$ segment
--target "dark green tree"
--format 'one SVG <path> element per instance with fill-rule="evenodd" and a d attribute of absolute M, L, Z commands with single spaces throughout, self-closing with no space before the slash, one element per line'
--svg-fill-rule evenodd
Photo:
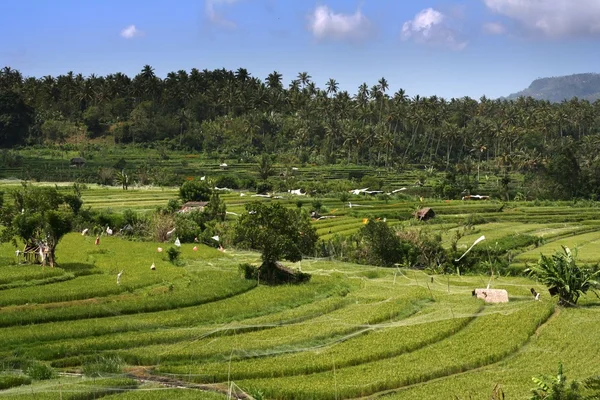
<path fill-rule="evenodd" d="M 359 251 L 359 258 L 364 260 L 368 264 L 384 266 L 392 266 L 397 263 L 401 263 L 407 260 L 412 249 L 411 245 L 400 240 L 392 228 L 386 222 L 370 219 L 360 230 L 358 234 L 359 242 L 358 253 Z"/>
<path fill-rule="evenodd" d="M 246 205 L 246 213 L 240 216 L 235 229 L 234 243 L 240 246 L 261 251 L 262 263 L 260 267 L 261 279 L 267 279 L 277 272 L 277 262 L 283 259 L 295 262 L 302 260 L 303 254 L 313 253 L 318 237 L 316 230 L 312 225 L 307 214 L 301 210 L 286 208 L 279 204 L 268 205 L 257 202 Z"/>
<path fill-rule="evenodd" d="M 184 203 L 190 201 L 209 201 L 211 196 L 212 191 L 207 182 L 205 181 L 197 181 L 187 181 L 182 184 L 179 190 L 179 195 L 181 199 Z"/>
<path fill-rule="evenodd" d="M 20 95 L 11 91 L 0 92 L 0 147 L 4 147 L 9 148 L 24 143 L 26 139 L 29 127 L 33 120 L 33 109 L 25 103 Z"/>
<path fill-rule="evenodd" d="M 226 205 L 224 201 L 220 199 L 219 195 L 215 190 L 212 194 L 208 203 L 204 209 L 204 212 L 208 220 L 224 221 L 226 216 Z"/>

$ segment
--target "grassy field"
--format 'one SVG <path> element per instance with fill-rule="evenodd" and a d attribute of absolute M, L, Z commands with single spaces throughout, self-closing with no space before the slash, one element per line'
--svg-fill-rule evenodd
<path fill-rule="evenodd" d="M 58 267 L 53 269 L 15 264 L 15 249 L 9 244 L 0 245 L 0 399 L 96 399 L 226 398 L 230 388 L 235 393 L 245 392 L 257 398 L 290 399 L 335 399 L 385 396 L 392 399 L 487 398 L 496 384 L 500 384 L 509 399 L 527 399 L 534 375 L 555 373 L 559 360 L 564 364 L 568 378 L 583 379 L 599 373 L 600 301 L 591 294 L 582 299 L 579 309 L 558 308 L 543 286 L 525 277 L 437 275 L 406 269 L 388 269 L 313 258 L 291 265 L 313 275 L 309 284 L 272 287 L 241 279 L 238 263 L 259 261 L 258 254 L 227 249 L 223 252 L 201 245 L 196 253 L 191 243 L 182 245 L 182 265 L 176 267 L 155 249 L 162 244 L 104 237 L 97 247 L 92 238 L 72 232 L 58 245 Z M 569 203 L 550 204 L 444 201 L 405 196 L 382 199 L 351 195 L 352 208 L 334 196 L 321 198 L 322 215 L 334 217 L 313 222 L 321 239 L 357 232 L 366 217 L 385 219 L 398 228 L 439 233 L 448 248 L 458 235 L 457 247 L 465 249 L 482 234 L 491 249 L 505 239 L 527 235 L 543 239 L 536 245 L 516 250 L 511 262 L 517 271 L 536 261 L 540 253 L 551 254 L 563 245 L 578 249 L 581 262 L 600 263 L 600 220 L 595 206 Z M 84 206 L 120 213 L 127 209 L 151 210 L 178 196 L 175 188 L 135 188 L 128 190 L 90 185 L 83 192 Z M 240 191 L 223 194 L 229 210 L 240 214 L 248 201 L 281 202 L 289 207 L 297 207 L 298 197 L 282 194 L 283 199 L 262 199 Z M 471 289 L 488 285 L 509 291 L 510 303 L 489 306 L 471 296 Z M 420 224 L 409 216 L 421 206 L 431 206 L 437 214 L 433 220 Z M 55 374 L 43 380 L 27 375 L 31 365 L 50 366 Z M 532 301 L 529 288 L 542 292 L 542 302 Z M 302 196 L 303 207 L 311 207 L 313 198 Z M 103 371 L 92 378 L 89 372 L 96 367 Z M 3 183 L 0 189 L 8 189 L 16 183 Z M 117 371 L 105 367 L 118 363 Z M 116 275 L 124 271 L 119 285 Z"/>

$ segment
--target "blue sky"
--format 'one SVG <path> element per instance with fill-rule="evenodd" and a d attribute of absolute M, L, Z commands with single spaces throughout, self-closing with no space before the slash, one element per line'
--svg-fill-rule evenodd
<path fill-rule="evenodd" d="M 18 0 L 4 3 L 0 16 L 0 67 L 7 65 L 20 70 L 26 76 L 58 75 L 68 72 L 103 75 L 121 71 L 133 77 L 146 64 L 153 66 L 159 77 L 180 69 L 247 68 L 252 75 L 263 79 L 274 70 L 282 73 L 286 85 L 302 71 L 307 71 L 321 88 L 329 78 L 335 78 L 342 89 L 354 94 L 363 81 L 373 86 L 381 76 L 387 79 L 392 93 L 403 87 L 409 96 L 435 94 L 446 98 L 468 96 L 478 98 L 483 95 L 494 98 L 523 89 L 535 78 L 585 72 L 600 72 L 600 0 L 277 0 L 54 0 Z"/>

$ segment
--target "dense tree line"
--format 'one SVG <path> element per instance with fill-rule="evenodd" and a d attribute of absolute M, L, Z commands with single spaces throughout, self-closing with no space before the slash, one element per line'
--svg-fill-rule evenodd
<path fill-rule="evenodd" d="M 17 145 L 67 141 L 71 136 L 92 137 L 111 135 L 116 142 L 137 144 L 156 141 L 168 141 L 172 146 L 190 149 L 224 157 L 251 157 L 266 153 L 286 153 L 302 162 L 335 163 L 341 162 L 397 168 L 412 164 L 432 165 L 449 171 L 449 181 L 456 175 L 472 174 L 482 164 L 500 176 L 507 176 L 514 171 L 551 177 L 554 194 L 566 198 L 595 195 L 600 167 L 600 137 L 599 133 L 600 103 L 574 99 L 557 104 L 523 97 L 514 101 L 464 98 L 445 99 L 435 96 L 409 98 L 403 89 L 390 94 L 387 79 L 381 78 L 375 85 L 361 84 L 354 95 L 340 90 L 337 80 L 329 79 L 321 89 L 307 72 L 302 72 L 286 86 L 280 73 L 274 71 L 262 81 L 243 68 L 236 70 L 198 70 L 170 72 L 163 80 L 147 65 L 133 79 L 121 73 L 100 76 L 69 73 L 55 77 L 23 77 L 19 71 L 6 67 L 0 71 L 0 146 L 9 147 Z M 533 183 L 541 188 L 549 188 L 547 181 Z"/>

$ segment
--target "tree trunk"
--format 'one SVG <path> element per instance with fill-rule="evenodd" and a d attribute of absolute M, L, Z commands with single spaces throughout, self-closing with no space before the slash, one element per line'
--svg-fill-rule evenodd
<path fill-rule="evenodd" d="M 53 246 L 49 246 L 48 248 L 48 252 L 45 259 L 52 268 L 54 268 L 55 264 L 55 247 Z M 45 261 L 44 264 L 45 266 Z"/>

